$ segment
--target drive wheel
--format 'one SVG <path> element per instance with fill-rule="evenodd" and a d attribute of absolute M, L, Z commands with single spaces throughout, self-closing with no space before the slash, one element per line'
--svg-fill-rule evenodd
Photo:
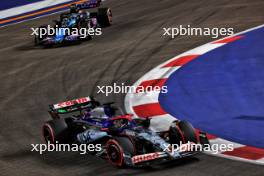
<path fill-rule="evenodd" d="M 97 19 L 101 27 L 107 27 L 112 25 L 113 19 L 112 21 L 113 16 L 112 12 L 110 8 L 99 8 L 98 11 L 97 15 Z"/>
<path fill-rule="evenodd" d="M 69 140 L 68 137 L 69 132 L 68 127 L 64 119 L 55 119 L 53 120 L 48 121 L 43 125 L 42 130 L 42 134 L 45 141 L 47 143 L 55 144 L 57 140 L 60 143 L 66 142 Z"/>
<path fill-rule="evenodd" d="M 106 146 L 106 150 L 109 161 L 114 165 L 118 167 L 123 167 L 125 166 L 124 155 L 129 155 L 132 157 L 135 153 L 135 148 L 133 143 L 131 139 L 127 137 L 115 137 L 115 138 L 108 140 Z"/>
<path fill-rule="evenodd" d="M 191 124 L 189 122 L 185 121 L 180 121 L 178 124 L 178 125 L 184 136 L 186 144 L 188 142 L 198 143 L 197 142 L 197 137 L 195 131 L 195 130 Z"/>
<path fill-rule="evenodd" d="M 185 140 L 183 134 L 177 125 L 176 122 L 173 122 L 173 125 L 170 127 L 169 132 L 169 140 L 170 144 L 175 144 L 180 145 L 181 141 L 183 143 Z"/>
<path fill-rule="evenodd" d="M 35 46 L 36 46 L 40 45 L 43 40 L 44 39 L 48 36 L 46 35 L 42 35 L 44 36 L 40 37 L 40 30 L 45 29 L 43 30 L 47 30 L 47 26 L 40 26 L 38 31 L 38 35 L 35 35 L 34 38 L 34 42 Z"/>

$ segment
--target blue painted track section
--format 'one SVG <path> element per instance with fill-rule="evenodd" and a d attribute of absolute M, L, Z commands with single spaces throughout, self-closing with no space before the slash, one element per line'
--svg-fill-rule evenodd
<path fill-rule="evenodd" d="M 37 2 L 43 1 L 45 0 L 1 0 L 0 6 L 0 10 L 3 10 L 15 7 L 29 4 Z"/>
<path fill-rule="evenodd" d="M 163 109 L 170 114 L 180 119 L 184 119 L 189 121 L 197 128 L 205 131 L 209 133 L 225 139 L 247 145 L 264 148 L 264 27 L 244 34 L 242 39 L 238 40 L 211 51 L 190 62 L 171 75 L 164 85 L 168 87 L 168 94 L 160 94 L 159 100 Z"/>
<path fill-rule="evenodd" d="M 51 10 L 47 12 L 42 12 L 40 11 L 48 10 L 53 8 L 59 6 L 71 3 L 76 2 L 76 0 L 71 0 L 64 3 L 61 3 L 56 5 L 45 7 L 42 8 L 37 10 L 31 11 L 21 14 L 20 14 L 3 19 L 0 20 L 8 20 L 19 17 L 36 13 L 36 12 L 41 12 L 40 14 L 35 15 L 15 20 L 12 20 L 8 22 L 0 24 L 0 27 L 19 22 L 25 21 L 30 19 L 34 19 L 34 18 L 51 14 L 58 12 L 63 11 L 68 9 L 68 7 L 59 8 L 54 10 Z M 34 2 L 44 1 L 45 0 L 32 0 L 32 4 Z M 31 4 L 29 3 L 25 4 L 22 5 L 24 5 Z M 24 3 L 27 0 L 23 0 Z M 1 8 L 4 7 L 3 4 Z"/>

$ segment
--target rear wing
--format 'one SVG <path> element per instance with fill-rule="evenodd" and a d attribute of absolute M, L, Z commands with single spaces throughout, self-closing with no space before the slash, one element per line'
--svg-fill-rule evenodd
<path fill-rule="evenodd" d="M 89 97 L 82 97 L 84 98 L 80 98 L 63 102 L 50 105 L 49 106 L 50 110 L 49 112 L 53 114 L 63 114 L 72 112 L 77 111 L 88 108 L 92 108 L 99 105 L 99 102 L 95 101 L 93 98 Z"/>

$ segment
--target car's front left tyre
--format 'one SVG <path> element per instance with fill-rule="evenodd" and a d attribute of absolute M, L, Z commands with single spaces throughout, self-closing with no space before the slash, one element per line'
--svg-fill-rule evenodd
<path fill-rule="evenodd" d="M 180 120 L 173 122 L 170 128 L 169 133 L 169 139 L 171 144 L 180 144 L 180 142 L 185 143 L 190 142 L 197 143 L 198 141 L 197 136 L 195 130 L 192 125 L 188 122 L 183 120 L 184 121 L 178 121 Z"/>
<path fill-rule="evenodd" d="M 106 150 L 108 159 L 112 165 L 119 167 L 123 167 L 126 165 L 124 157 L 124 155 L 134 156 L 136 152 L 135 150 L 135 146 L 131 138 L 124 136 L 120 136 L 122 137 L 114 137 L 114 138 L 107 141 L 106 146 Z"/>

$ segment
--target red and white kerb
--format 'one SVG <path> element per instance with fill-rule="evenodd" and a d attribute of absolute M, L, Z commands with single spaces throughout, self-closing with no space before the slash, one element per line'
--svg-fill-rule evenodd
<path fill-rule="evenodd" d="M 162 87 L 170 75 L 189 62 L 210 51 L 217 48 L 240 39 L 244 37 L 244 33 L 263 27 L 264 25 L 259 26 L 237 34 L 235 36 L 229 37 L 206 44 L 191 50 L 179 55 L 156 67 L 147 73 L 136 82 L 133 86 L 138 87 L 148 87 L 150 86 L 155 87 L 157 86 Z M 144 118 L 145 117 L 152 117 L 151 124 L 151 128 L 156 131 L 164 131 L 169 129 L 170 123 L 176 119 L 169 114 L 164 111 L 160 105 L 158 100 L 159 92 L 157 91 L 147 91 L 143 93 L 142 92 L 128 93 L 125 98 L 125 106 L 128 113 L 134 114 L 138 117 Z M 216 154 L 217 156 L 250 162 L 257 164 L 264 164 L 264 149 L 259 149 L 254 147 L 246 146 L 241 144 L 235 143 L 210 135 L 209 134 L 209 139 L 211 144 L 215 144 L 232 143 L 234 147 L 233 151 Z"/>

